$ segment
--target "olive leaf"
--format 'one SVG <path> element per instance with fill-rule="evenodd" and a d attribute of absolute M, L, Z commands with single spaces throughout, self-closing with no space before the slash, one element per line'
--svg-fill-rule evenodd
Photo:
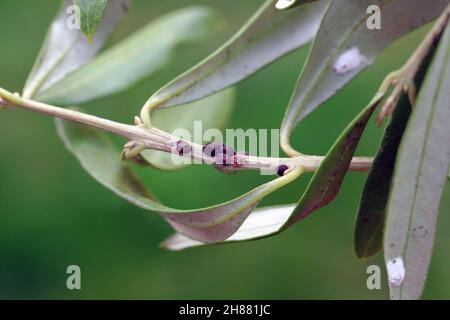
<path fill-rule="evenodd" d="M 157 109 L 152 112 L 152 123 L 158 128 L 170 133 L 183 131 L 181 138 L 191 141 L 194 141 L 195 132 L 194 128 L 196 123 L 201 126 L 202 132 L 211 128 L 220 129 L 225 127 L 230 117 L 234 106 L 236 91 L 233 87 L 201 100 L 177 107 L 164 109 Z M 163 170 L 173 170 L 181 168 L 185 166 L 180 156 L 159 151 L 153 150 L 146 150 L 140 153 L 146 161 L 153 166 Z M 183 134 L 190 134 L 188 137 Z"/>
<path fill-rule="evenodd" d="M 300 176 L 303 172 L 303 168 L 296 168 L 283 176 L 266 183 L 235 199 L 217 206 L 199 210 L 191 210 L 183 214 L 175 213 L 163 215 L 177 232 L 186 235 L 191 238 L 206 243 L 217 243 L 225 240 L 234 234 L 262 199 L 271 193 L 291 182 Z"/>
<path fill-rule="evenodd" d="M 81 29 L 85 34 L 88 38 L 89 42 L 92 42 L 95 33 L 103 15 L 108 0 L 73 0 L 74 5 L 78 6 L 80 13 L 80 25 Z"/>
<path fill-rule="evenodd" d="M 216 29 L 217 15 L 215 11 L 206 7 L 198 7 L 183 8 L 160 17 L 145 26 L 125 39 L 99 55 L 93 60 L 69 75 L 63 80 L 38 94 L 37 99 L 48 103 L 64 105 L 77 104 L 120 92 L 132 86 L 137 82 L 151 75 L 165 67 L 173 58 L 177 48 L 183 44 L 199 41 L 209 35 Z"/>
<path fill-rule="evenodd" d="M 72 5 L 72 0 L 64 0 L 58 13 L 53 21 L 49 29 L 43 45 L 25 85 L 23 92 L 23 96 L 27 98 L 33 98 L 39 93 L 46 90 L 63 79 L 69 74 L 82 66 L 92 59 L 102 47 L 119 22 L 123 19 L 128 10 L 131 0 L 121 0 L 109 1 L 106 6 L 104 16 L 101 23 L 98 27 L 95 39 L 89 44 L 80 30 L 77 29 L 76 22 L 71 20 L 71 16 L 77 12 L 68 10 Z"/>
<path fill-rule="evenodd" d="M 379 99 L 368 105 L 352 122 L 343 132 L 328 153 L 318 169 L 315 173 L 302 197 L 296 207 L 289 221 L 287 222 L 286 227 L 298 222 L 308 216 L 308 215 L 331 202 L 337 195 L 347 172 L 359 142 L 367 124 L 371 116 L 378 105 Z"/>
<path fill-rule="evenodd" d="M 274 234 L 278 233 L 281 228 L 288 219 L 292 212 L 296 204 L 287 205 L 259 208 L 253 211 L 234 234 L 223 242 L 224 243 L 247 241 L 254 240 Z M 192 239 L 181 234 L 178 233 L 171 236 L 162 243 L 161 247 L 171 250 L 176 251 L 199 246 L 206 245 L 203 242 Z"/>
<path fill-rule="evenodd" d="M 96 180 L 122 198 L 140 207 L 155 211 L 166 209 L 157 200 L 155 196 L 148 190 L 128 164 L 120 160 L 120 152 L 106 134 L 100 131 L 75 123 L 57 119 L 55 121 L 58 133 L 68 150 L 77 158 L 84 170 Z"/>
<path fill-rule="evenodd" d="M 94 129 L 63 120 L 56 120 L 58 132 L 69 151 L 75 155 L 85 170 L 100 183 L 124 199 L 143 209 L 159 213 L 179 232 L 191 238 L 208 243 L 223 241 L 236 232 L 251 212 L 263 198 L 273 192 L 299 177 L 303 171 L 301 168 L 293 171 L 286 175 L 268 182 L 233 200 L 217 205 L 206 208 L 191 210 L 180 210 L 168 207 L 158 202 L 144 186 L 128 165 L 120 160 L 119 152 L 105 134 Z"/>
<path fill-rule="evenodd" d="M 239 82 L 286 54 L 305 45 L 312 40 L 317 30 L 324 10 L 329 0 L 321 0 L 316 3 L 301 6 L 295 10 L 283 11 L 276 10 L 272 0 L 267 0 L 248 22 L 222 47 L 205 60 L 158 91 L 149 100 L 160 107 L 168 107 L 187 103 L 207 96 Z"/>
<path fill-rule="evenodd" d="M 303 219 L 314 211 L 326 205 L 334 199 L 338 192 L 349 167 L 355 151 L 364 130 L 370 118 L 377 106 L 380 100 L 376 100 L 364 109 L 351 123 L 343 132 L 329 151 L 308 185 L 298 204 L 293 209 L 292 206 L 285 207 L 281 210 L 263 210 L 259 213 L 255 212 L 250 222 L 242 226 L 241 232 L 237 233 L 232 237 L 225 242 L 246 241 L 272 236 L 277 234 Z M 164 242 L 163 246 L 171 250 L 179 250 L 206 244 L 176 234 Z M 249 231 L 255 227 L 259 228 L 253 232 Z M 280 217 L 272 217 L 279 213 Z M 263 219 L 268 219 L 266 224 Z"/>
<path fill-rule="evenodd" d="M 365 68 L 369 66 L 383 50 L 395 40 L 402 36 L 423 25 L 440 14 L 447 5 L 449 0 L 334 0 L 326 12 L 310 52 L 309 57 L 299 79 L 284 117 L 281 128 L 282 147 L 289 153 L 293 153 L 289 144 L 289 138 L 295 126 L 321 104 L 332 96 Z M 367 8 L 377 4 L 381 9 L 381 30 L 372 30 L 367 27 L 367 20 L 372 13 L 368 13 Z"/>
<path fill-rule="evenodd" d="M 427 275 L 430 262 L 439 207 L 445 181 L 450 165 L 450 145 L 447 140 L 450 135 L 448 100 L 450 100 L 450 36 L 450 28 L 448 24 L 429 71 L 426 77 L 403 138 L 396 162 L 396 169 L 388 202 L 384 245 L 384 249 L 390 287 L 390 294 L 392 299 L 420 299 Z"/>
<path fill-rule="evenodd" d="M 381 250 L 386 206 L 394 169 L 394 165 L 398 149 L 410 115 L 412 106 L 409 101 L 407 94 L 403 94 L 398 103 L 393 113 L 389 124 L 386 129 L 380 146 L 366 181 L 359 206 L 355 229 L 355 252 L 359 258 L 367 258 L 372 256 Z"/>
<path fill-rule="evenodd" d="M 401 140 L 403 136 L 413 107 L 408 93 L 402 93 L 395 107 L 389 124 L 386 129 L 380 146 L 368 176 L 362 195 L 356 221 L 354 242 L 355 246 L 355 252 L 359 258 L 367 258 L 372 256 L 382 249 L 382 245 L 386 207 L 391 186 L 392 177 L 394 172 L 396 158 Z M 425 76 L 436 51 L 440 36 L 437 36 L 434 40 L 432 45 L 428 48 L 428 52 L 422 56 L 420 60 L 415 61 L 418 66 L 417 72 L 414 77 L 415 91 L 420 91 Z"/>

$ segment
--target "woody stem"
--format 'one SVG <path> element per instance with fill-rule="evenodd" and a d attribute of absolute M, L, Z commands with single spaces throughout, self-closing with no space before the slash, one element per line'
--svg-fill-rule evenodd
<path fill-rule="evenodd" d="M 110 132 L 124 137 L 132 141 L 144 146 L 145 149 L 157 150 L 170 153 L 178 153 L 174 145 L 180 138 L 154 127 L 148 128 L 141 125 L 132 125 L 120 123 L 88 114 L 79 111 L 67 109 L 43 103 L 21 97 L 17 94 L 13 94 L 4 89 L 0 88 L 0 105 L 13 108 L 24 109 L 62 119 L 79 123 L 91 127 Z M 246 169 L 261 170 L 276 170 L 277 167 L 282 164 L 286 165 L 290 168 L 304 167 L 305 171 L 311 172 L 316 170 L 320 165 L 324 157 L 320 156 L 310 156 L 302 155 L 290 158 L 260 157 L 237 153 L 235 161 L 240 165 L 237 167 L 231 167 L 226 170 L 242 170 Z M 183 143 L 189 146 L 190 154 L 184 155 L 200 163 L 212 163 L 213 159 L 206 157 L 203 152 L 203 146 L 192 142 L 183 140 Z M 368 157 L 356 157 L 353 158 L 349 169 L 353 171 L 368 171 L 372 163 L 373 159 Z"/>

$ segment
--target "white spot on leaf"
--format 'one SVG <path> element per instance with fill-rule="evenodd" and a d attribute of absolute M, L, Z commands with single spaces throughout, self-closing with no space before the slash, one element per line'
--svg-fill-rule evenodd
<path fill-rule="evenodd" d="M 400 256 L 396 258 L 388 261 L 387 264 L 388 280 L 390 288 L 391 287 L 396 287 L 401 285 L 404 279 L 405 275 L 405 269 L 404 265 L 403 260 Z"/>
<path fill-rule="evenodd" d="M 339 75 L 343 75 L 358 69 L 365 63 L 366 59 L 361 53 L 358 48 L 354 47 L 354 48 L 348 50 L 341 54 L 336 61 L 334 65 L 334 71 Z"/>
<path fill-rule="evenodd" d="M 294 4 L 295 4 L 296 0 L 280 0 L 276 3 L 275 8 L 279 10 L 283 10 L 288 8 Z"/>

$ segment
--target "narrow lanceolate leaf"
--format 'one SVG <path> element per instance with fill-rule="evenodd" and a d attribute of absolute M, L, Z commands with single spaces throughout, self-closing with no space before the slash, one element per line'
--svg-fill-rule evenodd
<path fill-rule="evenodd" d="M 215 243 L 223 241 L 227 239 L 235 233 L 253 210 L 263 198 L 278 189 L 298 178 L 303 172 L 303 168 L 297 168 L 283 176 L 260 186 L 245 194 L 229 202 L 224 203 L 220 205 L 204 209 L 187 211 L 183 214 L 177 213 L 171 213 L 163 215 L 166 219 L 174 228 L 178 232 L 188 236 L 193 239 L 208 243 Z"/>
<path fill-rule="evenodd" d="M 92 42 L 93 37 L 102 18 L 107 2 L 107 0 L 73 0 L 74 5 L 79 7 L 80 13 L 80 25 L 81 29 L 89 39 L 89 42 Z"/>
<path fill-rule="evenodd" d="M 294 180 L 302 173 L 301 169 L 294 170 L 290 173 L 260 186 L 233 200 L 211 207 L 193 210 L 180 210 L 168 207 L 159 203 L 144 186 L 144 185 L 128 166 L 120 160 L 119 152 L 105 134 L 90 128 L 62 120 L 57 120 L 58 132 L 68 148 L 77 158 L 85 170 L 99 182 L 119 196 L 141 208 L 161 214 L 178 232 L 193 239 L 209 243 L 223 241 L 236 232 L 251 212 L 264 197 Z"/>
<path fill-rule="evenodd" d="M 447 140 L 450 135 L 450 127 L 448 123 L 450 116 L 450 110 L 448 103 L 450 99 L 450 35 L 450 28 L 448 25 L 419 95 L 401 144 L 397 160 L 392 189 L 388 203 L 384 248 L 391 295 L 391 299 L 416 299 L 420 298 L 426 278 L 431 257 L 439 205 L 450 164 L 450 145 Z"/>
<path fill-rule="evenodd" d="M 156 199 L 147 189 L 138 177 L 126 163 L 120 160 L 120 152 L 106 134 L 100 131 L 94 129 L 70 122 L 61 120 L 56 120 L 56 124 L 59 135 L 70 152 L 74 154 L 79 161 L 85 171 L 89 174 L 96 180 L 119 196 L 142 208 L 156 211 L 165 209 L 165 207 L 159 204 Z"/>
<path fill-rule="evenodd" d="M 247 241 L 272 236 L 281 232 L 307 216 L 316 210 L 324 206 L 330 202 L 336 197 L 350 164 L 356 148 L 366 125 L 370 117 L 374 111 L 379 101 L 370 105 L 361 112 L 357 117 L 345 130 L 330 150 L 317 171 L 314 175 L 301 199 L 295 208 L 289 207 L 273 210 L 264 210 L 254 213 L 251 220 L 246 224 L 242 225 L 241 230 L 226 242 L 235 241 Z M 179 235 L 175 235 L 166 241 L 163 245 L 169 249 L 174 250 L 179 250 L 204 244 L 200 241 L 191 241 Z M 256 230 L 252 231 L 253 226 Z M 263 219 L 267 219 L 266 223 Z"/>
<path fill-rule="evenodd" d="M 61 80 L 70 73 L 76 70 L 89 61 L 96 55 L 115 28 L 125 15 L 132 0 L 119 0 L 109 1 L 106 7 L 103 19 L 97 29 L 95 38 L 90 45 L 77 24 L 76 11 L 73 6 L 71 0 L 65 0 L 58 14 L 52 23 L 47 34 L 44 44 L 32 70 L 26 82 L 23 94 L 25 98 L 33 98 L 38 93 L 44 91 Z"/>
<path fill-rule="evenodd" d="M 230 86 L 244 79 L 286 54 L 308 43 L 315 35 L 328 0 L 321 0 L 316 3 L 302 6 L 294 10 L 282 11 L 275 10 L 273 0 L 267 0 L 243 28 L 222 47 L 205 60 L 161 89 L 151 97 L 152 104 L 165 107 L 183 104 L 199 99 Z"/>
<path fill-rule="evenodd" d="M 194 141 L 196 126 L 200 132 L 210 129 L 219 129 L 224 128 L 228 121 L 234 107 L 235 97 L 235 90 L 231 88 L 201 100 L 185 105 L 173 108 L 161 109 L 154 110 L 152 113 L 152 122 L 156 127 L 189 141 Z M 144 150 L 141 154 L 147 162 L 153 166 L 163 170 L 174 170 L 184 167 L 189 159 L 181 157 L 177 155 L 153 150 Z"/>
<path fill-rule="evenodd" d="M 449 2 L 448 0 L 334 0 L 330 5 L 323 19 L 307 61 L 295 89 L 281 126 L 282 145 L 285 151 L 290 151 L 289 136 L 297 124 L 321 104 L 333 95 L 364 69 L 370 65 L 382 51 L 396 39 L 423 25 L 440 14 Z M 374 4 L 381 8 L 380 19 L 382 20 L 377 21 L 377 11 L 370 11 Z M 380 21 L 380 29 L 372 29 L 377 26 Z"/>
<path fill-rule="evenodd" d="M 355 249 L 356 253 L 359 258 L 367 258 L 372 256 L 382 249 L 382 245 L 386 208 L 397 155 L 401 140 L 405 131 L 413 107 L 407 93 L 403 93 L 400 97 L 384 136 L 368 176 L 363 192 L 358 211 L 355 229 Z M 415 84 L 415 90 L 420 91 L 425 76 L 437 48 L 439 37 L 437 37 L 426 55 L 424 55 L 420 61 L 415 61 L 418 65 L 418 70 L 414 80 Z"/>
<path fill-rule="evenodd" d="M 72 73 L 62 81 L 40 93 L 37 98 L 42 101 L 61 105 L 75 104 L 88 101 L 127 89 L 138 81 L 151 75 L 167 65 L 174 56 L 176 50 L 180 45 L 201 40 L 211 33 L 216 28 L 217 16 L 214 11 L 205 7 L 188 7 L 163 16 L 152 22 L 127 38 L 101 54 L 91 62 Z"/>
<path fill-rule="evenodd" d="M 223 243 L 235 242 L 239 242 L 253 240 L 269 236 L 278 233 L 291 214 L 295 206 L 292 203 L 291 205 L 287 205 L 261 208 L 254 210 L 235 233 Z M 194 240 L 181 234 L 178 233 L 173 235 L 164 241 L 161 246 L 170 250 L 176 251 L 199 246 L 206 245 L 206 243 Z"/>
<path fill-rule="evenodd" d="M 294 210 L 293 214 L 286 226 L 294 224 L 308 216 L 308 215 L 331 202 L 337 195 L 347 172 L 356 149 L 361 137 L 370 118 L 377 106 L 379 101 L 375 101 L 364 109 L 352 122 L 344 131 L 330 150 L 314 175 L 302 197 Z"/>
<path fill-rule="evenodd" d="M 363 192 L 358 212 L 355 229 L 355 252 L 359 258 L 367 258 L 372 256 L 381 251 L 386 207 L 394 168 L 395 161 L 398 149 L 411 112 L 412 107 L 406 94 L 404 94 L 401 98 L 393 114 L 390 122 L 384 134 L 383 139 L 368 176 Z"/>

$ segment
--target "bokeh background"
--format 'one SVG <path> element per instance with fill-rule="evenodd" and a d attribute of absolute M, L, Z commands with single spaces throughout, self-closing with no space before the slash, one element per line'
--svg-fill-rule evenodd
<path fill-rule="evenodd" d="M 381 253 L 373 259 L 358 261 L 353 250 L 353 232 L 355 215 L 366 173 L 349 173 L 339 195 L 335 201 L 281 235 L 254 242 L 207 247 L 180 252 L 169 252 L 158 247 L 159 243 L 172 233 L 171 229 L 158 215 L 137 208 L 114 195 L 87 175 L 58 139 L 52 119 L 25 111 L 9 110 L 0 112 L 0 298 L 65 299 L 345 299 L 386 299 L 388 290 Z M 163 1 L 135 0 L 129 15 L 116 32 L 109 45 L 119 40 L 157 16 L 187 5 L 210 5 L 222 14 L 221 31 L 202 44 L 181 48 L 173 64 L 156 75 L 141 82 L 128 91 L 84 106 L 89 112 L 116 120 L 130 122 L 148 97 L 161 86 L 203 58 L 234 33 L 263 1 L 259 0 L 167 0 Z M 382 54 L 376 63 L 300 125 L 293 135 L 294 145 L 311 154 L 324 154 L 345 126 L 369 100 L 385 75 L 400 66 L 424 36 L 428 26 L 398 41 Z M 0 5 L 0 86 L 12 91 L 20 91 L 38 52 L 47 28 L 59 5 L 59 0 L 1 0 Z M 164 203 L 181 208 L 201 207 L 231 199 L 270 179 L 255 172 L 243 172 L 230 177 L 206 166 L 193 166 L 177 172 L 160 172 L 152 168 L 138 169 L 151 189 Z M 228 128 L 278 128 L 295 82 L 307 55 L 306 48 L 286 57 L 239 85 L 236 108 Z M 450 298 L 450 265 L 448 260 L 450 240 L 450 190 L 447 184 L 441 209 L 433 258 L 424 298 Z M 299 199 L 310 177 L 307 175 L 264 200 L 263 205 L 293 203 Z M 358 150 L 358 155 L 373 155 L 383 132 L 371 123 Z M 383 272 L 382 290 L 369 291 L 366 286 L 366 267 L 372 264 L 381 265 Z M 69 291 L 66 287 L 66 267 L 72 264 L 80 265 L 82 272 L 82 291 Z"/>

